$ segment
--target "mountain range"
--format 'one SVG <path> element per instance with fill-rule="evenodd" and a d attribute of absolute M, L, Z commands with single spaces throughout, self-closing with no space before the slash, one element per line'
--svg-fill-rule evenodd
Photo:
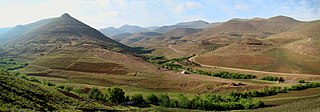
<path fill-rule="evenodd" d="M 109 27 L 109 28 L 97 30 L 75 19 L 68 14 L 65 14 L 60 17 L 41 20 L 36 22 L 24 25 L 19 25 L 7 31 L 0 36 L 1 43 L 5 52 L 2 53 L 18 56 L 30 57 L 40 55 L 45 55 L 60 52 L 67 49 L 83 49 L 88 50 L 91 48 L 102 48 L 116 52 L 128 53 L 135 54 L 137 50 L 126 45 L 137 47 L 144 47 L 148 49 L 154 49 L 156 53 L 158 50 L 170 52 L 172 48 L 181 52 L 177 53 L 182 55 L 191 54 L 202 54 L 195 60 L 211 62 L 207 60 L 221 58 L 221 60 L 213 62 L 210 64 L 239 68 L 253 68 L 259 70 L 263 70 L 281 72 L 308 73 L 320 73 L 320 71 L 313 69 L 312 65 L 317 65 L 318 59 L 309 57 L 319 57 L 320 49 L 318 45 L 319 41 L 319 32 L 315 29 L 319 29 L 319 21 L 299 21 L 289 17 L 283 16 L 279 16 L 268 18 L 263 18 L 243 19 L 237 18 L 221 23 L 210 23 L 200 20 L 198 21 L 184 22 L 169 26 L 154 27 L 145 28 L 137 26 L 125 25 L 119 28 Z M 230 64 L 224 61 L 251 59 L 266 60 L 266 62 L 253 62 L 244 66 L 242 62 Z M 275 62 L 278 60 L 286 60 L 284 59 L 278 59 L 279 52 L 287 55 L 280 58 L 288 58 L 288 55 L 295 58 L 299 57 L 300 62 L 293 62 L 289 60 L 285 62 Z M 112 32 L 110 38 L 99 32 Z M 303 63 L 307 58 L 315 60 L 307 63 Z M 278 66 L 279 69 L 272 68 L 271 66 Z M 293 70 L 298 67 L 300 70 Z M 272 65 L 272 63 L 277 63 L 276 65 Z M 229 58 L 231 57 L 239 57 L 237 58 Z M 167 48 L 169 45 L 171 49 Z M 303 68 L 309 68 L 308 70 Z"/>
<path fill-rule="evenodd" d="M 201 29 L 212 28 L 217 26 L 222 23 L 218 22 L 214 23 L 209 23 L 205 21 L 199 20 L 197 21 L 183 22 L 175 24 L 176 25 L 160 26 L 152 26 L 143 28 L 143 27 L 132 25 L 124 25 L 118 28 L 113 27 L 103 28 L 98 30 L 107 36 L 111 37 L 117 35 L 127 33 L 133 33 L 148 32 L 152 32 L 165 33 L 178 28 L 184 28 Z"/>
<path fill-rule="evenodd" d="M 246 19 L 236 18 L 223 22 L 210 23 L 201 20 L 174 24 L 175 25 L 143 27 L 131 25 L 124 25 L 118 28 L 110 27 L 97 30 L 66 13 L 58 17 L 44 19 L 31 23 L 10 28 L 0 28 L 0 87 L 3 91 L 0 95 L 0 111 L 13 108 L 17 110 L 28 109 L 39 111 L 61 110 L 72 111 L 80 110 L 85 111 L 154 111 L 181 111 L 176 109 L 164 107 L 158 108 L 158 103 L 173 106 L 184 106 L 182 111 L 189 109 L 195 109 L 194 104 L 208 107 L 217 106 L 223 110 L 230 106 L 234 109 L 250 109 L 256 101 L 260 105 L 264 103 L 274 109 L 295 101 L 305 103 L 307 97 L 313 98 L 319 92 L 318 85 L 320 70 L 320 20 L 312 21 L 300 21 L 290 17 L 282 16 Z M 121 102 L 112 102 L 115 91 L 122 95 L 120 99 L 123 104 L 115 104 Z M 148 93 L 147 100 L 156 99 L 151 105 L 144 101 L 144 93 Z M 228 99 L 224 102 L 217 103 L 213 100 L 219 97 Z M 295 95 L 294 98 L 282 97 L 286 95 Z M 277 95 L 275 99 L 263 96 Z M 135 100 L 141 100 L 142 105 L 136 104 Z M 217 93 L 230 95 L 226 96 L 214 95 Z M 240 95 L 248 95 L 249 100 Z M 312 101 L 307 104 L 319 104 Z M 195 96 L 191 101 L 188 96 Z M 279 83 L 272 82 L 276 78 Z M 268 94 L 271 90 L 275 94 Z M 147 108 L 140 108 L 140 106 L 147 106 Z M 228 100 L 237 100 L 234 103 Z M 254 91 L 259 95 L 253 95 Z M 259 100 L 253 98 L 259 96 Z M 174 98 L 170 100 L 169 95 Z M 191 103 L 186 105 L 185 101 Z M 207 98 L 202 100 L 202 96 Z"/>

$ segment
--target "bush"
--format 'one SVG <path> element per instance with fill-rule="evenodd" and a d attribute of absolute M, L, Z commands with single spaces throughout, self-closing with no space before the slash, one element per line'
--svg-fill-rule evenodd
<path fill-rule="evenodd" d="M 162 96 L 161 94 L 159 98 L 160 102 L 160 106 L 167 107 L 171 106 L 170 105 L 170 97 L 166 94 L 162 94 Z"/>
<path fill-rule="evenodd" d="M 275 76 L 276 77 L 270 76 L 264 76 L 266 77 L 262 77 L 260 80 L 274 81 L 277 81 L 279 78 Z"/>
<path fill-rule="evenodd" d="M 73 90 L 73 87 L 69 86 L 65 86 L 64 90 L 69 92 Z"/>
<path fill-rule="evenodd" d="M 163 56 L 148 56 L 149 61 L 150 60 L 154 60 L 163 59 L 165 57 Z"/>
<path fill-rule="evenodd" d="M 181 108 L 187 108 L 191 107 L 190 102 L 187 97 L 186 98 L 183 94 L 179 94 L 178 99 L 178 107 Z"/>
<path fill-rule="evenodd" d="M 88 93 L 89 94 L 87 94 L 89 98 L 101 101 L 104 101 L 105 100 L 104 96 L 105 97 L 103 93 L 97 88 L 93 87 Z"/>
<path fill-rule="evenodd" d="M 191 101 L 191 108 L 196 109 L 204 109 L 203 104 L 203 100 L 199 97 L 201 96 L 195 96 Z"/>
<path fill-rule="evenodd" d="M 47 82 L 46 85 L 49 86 L 55 86 L 55 84 L 51 82 Z"/>
<path fill-rule="evenodd" d="M 299 83 L 305 83 L 305 80 L 302 80 L 302 79 L 297 82 Z"/>
<path fill-rule="evenodd" d="M 135 104 L 143 104 L 145 101 L 142 94 L 136 94 L 132 96 L 131 99 L 132 102 L 135 102 Z"/>
<path fill-rule="evenodd" d="M 171 63 L 165 63 L 161 65 L 163 66 L 161 67 L 166 68 L 172 70 L 178 70 L 184 68 L 180 65 Z"/>
<path fill-rule="evenodd" d="M 213 73 L 210 75 L 212 76 L 224 78 L 235 79 L 252 79 L 256 78 L 256 76 L 249 74 L 234 73 L 227 72 L 225 71 L 221 71 L 223 72 Z"/>
<path fill-rule="evenodd" d="M 120 104 L 118 103 L 123 103 L 125 100 L 125 94 L 121 88 L 109 87 L 111 88 L 107 88 L 105 92 L 105 96 L 107 101 L 110 102 Z"/>
<path fill-rule="evenodd" d="M 125 102 L 130 102 L 130 96 L 125 96 Z"/>
<path fill-rule="evenodd" d="M 147 103 L 157 105 L 157 104 L 159 101 L 158 97 L 156 95 L 152 94 L 148 95 L 147 94 L 146 99 Z"/>
<path fill-rule="evenodd" d="M 64 90 L 65 86 L 64 85 L 60 85 L 56 87 L 59 88 L 57 89 Z"/>
<path fill-rule="evenodd" d="M 82 88 L 75 88 L 74 87 L 73 92 L 79 95 L 82 94 L 81 89 Z"/>

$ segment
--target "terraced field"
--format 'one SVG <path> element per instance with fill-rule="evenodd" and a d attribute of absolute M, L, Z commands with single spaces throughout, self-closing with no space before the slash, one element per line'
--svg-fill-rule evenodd
<path fill-rule="evenodd" d="M 320 74 L 320 69 L 318 69 L 318 66 L 320 66 L 320 58 L 316 57 L 308 56 L 299 54 L 289 50 L 283 49 L 273 49 L 269 51 L 268 51 L 263 54 L 259 55 L 232 55 L 228 56 L 216 54 L 207 54 L 201 55 L 195 58 L 196 61 L 203 64 L 210 65 L 227 67 L 234 68 L 250 69 L 264 71 L 276 72 L 291 73 L 295 73 L 316 74 Z"/>

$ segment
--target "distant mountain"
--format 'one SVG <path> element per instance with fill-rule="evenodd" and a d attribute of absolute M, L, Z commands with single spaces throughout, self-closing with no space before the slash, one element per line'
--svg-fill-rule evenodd
<path fill-rule="evenodd" d="M 203 28 L 207 29 L 208 28 L 213 28 L 218 26 L 222 24 L 221 22 L 213 22 L 215 23 L 211 23 L 203 27 Z"/>
<path fill-rule="evenodd" d="M 6 27 L 4 28 L 0 28 L 0 35 L 1 35 L 6 32 L 10 30 L 11 29 L 13 28 L 11 27 Z"/>
<path fill-rule="evenodd" d="M 196 21 L 186 22 L 177 23 L 176 25 L 187 26 L 194 28 L 201 29 L 199 28 L 203 28 L 203 26 L 205 26 L 209 24 L 208 22 L 200 20 Z"/>
<path fill-rule="evenodd" d="M 276 16 L 278 17 L 274 17 L 267 19 L 233 19 L 223 23 L 213 28 L 210 28 L 201 32 L 196 33 L 192 35 L 185 37 L 185 39 L 194 40 L 207 40 L 216 39 L 216 37 L 237 37 L 235 38 L 242 37 L 254 37 L 265 38 L 273 34 L 275 34 L 287 31 L 303 23 L 292 18 L 283 16 Z"/>
<path fill-rule="evenodd" d="M 159 37 L 162 37 L 163 35 L 162 33 L 154 32 L 140 32 L 142 33 L 137 33 L 128 35 L 128 37 L 122 39 L 120 42 L 124 44 L 129 45 L 137 42 L 146 40 L 147 39 Z"/>
<path fill-rule="evenodd" d="M 200 29 L 185 28 L 177 28 L 175 29 L 167 32 L 164 34 L 168 37 L 171 37 L 180 38 L 187 35 L 201 31 Z"/>
<path fill-rule="evenodd" d="M 1 39 L 0 44 L 1 44 L 5 43 L 11 40 L 13 40 L 20 37 L 21 36 L 31 31 L 40 27 L 45 24 L 49 23 L 52 19 L 46 19 L 42 20 L 32 23 L 24 25 L 19 25 L 13 28 L 8 31 L 7 31 L 1 35 L 0 36 L 0 41 Z"/>
<path fill-rule="evenodd" d="M 148 29 L 150 31 L 154 31 L 160 27 L 158 26 L 152 26 L 148 27 L 145 27 L 145 29 Z"/>
<path fill-rule="evenodd" d="M 129 47 L 119 43 L 107 37 L 95 29 L 87 25 L 72 17 L 68 14 L 63 14 L 61 17 L 49 19 L 40 21 L 43 24 L 39 25 L 39 21 L 31 24 L 33 26 L 28 29 L 24 29 L 25 32 L 21 32 L 18 37 L 8 43 L 5 47 L 8 52 L 12 54 L 18 55 L 22 54 L 26 55 L 31 54 L 33 55 L 50 53 L 54 50 L 57 50 L 70 47 L 81 47 L 85 46 L 89 47 L 90 46 L 94 48 L 97 47 L 101 47 L 105 49 L 123 51 L 128 51 L 133 49 Z M 23 26 L 18 26 L 24 28 L 30 26 L 30 24 L 29 25 Z M 38 25 L 33 25 L 37 23 Z M 12 29 L 13 31 L 16 29 Z"/>
<path fill-rule="evenodd" d="M 148 32 L 148 30 L 144 28 L 139 26 L 129 25 L 124 25 L 120 27 L 119 30 L 130 33 L 137 33 L 144 32 Z"/>
<path fill-rule="evenodd" d="M 173 30 L 166 32 L 168 33 L 150 32 L 144 32 L 132 34 L 125 33 L 127 34 L 121 34 L 113 36 L 112 38 L 124 44 L 132 46 L 150 46 L 161 45 L 165 45 L 171 43 L 173 43 L 179 39 L 187 35 L 201 31 L 201 29 L 183 28 L 178 28 Z"/>
<path fill-rule="evenodd" d="M 126 32 L 121 30 L 114 27 L 107 27 L 109 28 L 105 28 L 99 29 L 100 32 L 109 37 L 111 37 L 115 35 L 126 33 L 128 32 Z"/>
<path fill-rule="evenodd" d="M 173 30 L 177 28 L 188 28 L 199 29 L 207 27 L 208 24 L 209 26 L 209 23 L 201 20 L 197 20 L 199 21 L 184 22 L 175 24 L 176 25 L 164 26 L 163 26 L 155 30 L 155 31 L 162 32 L 167 32 L 171 30 Z"/>

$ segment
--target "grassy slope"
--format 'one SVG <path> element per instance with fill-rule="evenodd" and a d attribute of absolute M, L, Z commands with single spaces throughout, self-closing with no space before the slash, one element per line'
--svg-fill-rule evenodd
<path fill-rule="evenodd" d="M 276 48 L 265 52 L 262 53 L 264 54 L 250 55 L 251 54 L 245 55 L 239 55 L 235 54 L 230 56 L 221 56 L 218 54 L 210 54 L 201 56 L 196 58 L 197 61 L 204 64 L 211 65 L 230 67 L 248 69 L 277 72 L 292 73 L 301 73 L 316 74 L 320 74 L 320 69 L 316 68 L 318 67 L 320 62 L 320 58 L 311 56 L 303 55 L 287 49 L 283 48 Z"/>
<path fill-rule="evenodd" d="M 309 112 L 319 112 L 320 110 L 320 95 L 316 95 L 311 97 L 301 98 L 288 101 L 291 102 L 283 105 L 273 107 L 257 109 L 255 110 L 251 110 L 249 111 L 264 112 L 297 112 L 302 112 L 300 111 Z"/>
<path fill-rule="evenodd" d="M 0 86 L 1 90 L 0 97 L 0 111 L 6 111 L 7 109 L 14 110 L 14 109 L 21 110 L 21 109 L 32 110 L 42 111 L 49 110 L 75 110 L 78 108 L 82 108 L 99 107 L 100 105 L 98 104 L 82 101 L 77 100 L 70 97 L 68 97 L 56 90 L 52 88 L 25 80 L 7 73 L 1 72 L 0 75 L 0 82 L 1 82 Z"/>

